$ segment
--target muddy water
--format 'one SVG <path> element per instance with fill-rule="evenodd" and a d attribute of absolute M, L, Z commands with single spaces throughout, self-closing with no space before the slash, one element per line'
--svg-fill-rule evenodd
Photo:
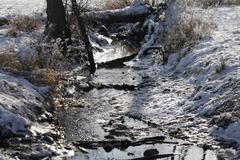
<path fill-rule="evenodd" d="M 93 87 L 86 91 L 79 89 L 83 82 L 80 80 L 69 86 L 69 88 L 76 88 L 70 92 L 72 93 L 67 97 L 77 101 L 81 98 L 82 103 L 81 107 L 76 108 L 70 107 L 61 110 L 60 117 L 60 122 L 64 128 L 66 133 L 66 138 L 80 148 L 74 157 L 68 159 L 92 160 L 121 159 L 136 159 L 146 157 L 143 159 L 153 159 L 157 158 L 173 160 L 175 159 L 196 160 L 213 160 L 217 159 L 215 153 L 206 146 L 202 149 L 192 144 L 186 143 L 182 140 L 178 139 L 174 139 L 164 133 L 160 124 L 155 123 L 141 115 L 141 106 L 151 102 L 152 91 L 158 85 L 167 81 L 164 76 L 156 81 L 151 75 L 158 74 L 155 72 L 146 74 L 146 69 L 150 70 L 154 63 L 152 56 L 148 56 L 138 62 L 134 60 L 126 63 L 120 67 L 112 67 L 98 69 L 91 83 Z M 112 61 L 130 54 L 124 49 L 118 49 L 114 48 L 113 56 L 106 56 L 102 53 L 103 56 L 94 56 L 100 62 L 104 60 L 103 62 Z M 163 92 L 171 92 L 165 89 Z"/>

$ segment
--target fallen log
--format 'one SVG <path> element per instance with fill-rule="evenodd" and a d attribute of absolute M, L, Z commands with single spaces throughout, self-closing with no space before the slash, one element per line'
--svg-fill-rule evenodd
<path fill-rule="evenodd" d="M 86 22 L 91 23 L 96 21 L 104 23 L 132 23 L 142 21 L 144 21 L 146 17 L 150 15 L 153 11 L 154 10 L 150 5 L 144 4 L 138 3 L 140 4 L 134 4 L 128 7 L 122 9 L 110 10 L 98 11 L 86 12 L 81 16 L 85 21 Z"/>

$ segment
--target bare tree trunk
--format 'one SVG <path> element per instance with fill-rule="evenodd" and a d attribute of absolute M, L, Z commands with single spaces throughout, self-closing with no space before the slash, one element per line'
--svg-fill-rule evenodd
<path fill-rule="evenodd" d="M 47 19 L 46 32 L 50 37 L 55 38 L 59 38 L 57 37 L 64 38 L 71 38 L 71 33 L 68 27 L 67 26 L 65 11 L 62 0 L 47 0 Z"/>
<path fill-rule="evenodd" d="M 77 0 L 71 0 L 72 5 L 72 9 L 75 16 L 77 17 L 79 29 L 85 45 L 88 56 L 90 71 L 91 75 L 92 74 L 96 71 L 96 68 L 93 55 L 92 48 L 89 40 L 89 36 L 88 38 L 86 27 L 83 19 L 80 15 L 80 10 L 78 5 L 76 1 Z"/>

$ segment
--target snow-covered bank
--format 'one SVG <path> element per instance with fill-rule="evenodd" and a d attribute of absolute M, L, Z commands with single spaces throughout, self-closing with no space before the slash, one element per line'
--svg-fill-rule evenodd
<path fill-rule="evenodd" d="M 36 13 L 43 13 L 46 7 L 46 1 L 44 0 L 13 0 L 15 1 L 9 0 L 0 0 L 0 17 L 10 16 L 15 15 L 28 15 L 30 16 L 35 14 Z"/>
<path fill-rule="evenodd" d="M 240 137 L 235 135 L 239 132 L 239 116 L 240 78 L 240 41 L 239 37 L 240 15 L 240 7 L 234 6 L 222 7 L 209 9 L 206 15 L 210 22 L 216 24 L 216 28 L 211 36 L 201 42 L 191 51 L 178 62 L 175 62 L 174 71 L 173 75 L 179 78 L 181 77 L 185 79 L 187 83 L 194 86 L 195 90 L 182 104 L 184 111 L 190 112 L 201 116 L 208 117 L 212 120 L 210 125 L 215 124 L 223 130 L 226 129 L 225 136 L 222 136 L 218 134 L 212 134 L 215 136 L 235 140 L 239 143 Z M 179 55 L 172 55 L 172 58 Z M 227 117 L 229 113 L 232 117 Z M 170 64 L 172 63 L 170 58 Z M 232 103 L 229 105 L 226 103 Z M 234 101 L 239 101 L 235 103 Z"/>
<path fill-rule="evenodd" d="M 39 120 L 44 117 L 46 117 L 47 113 L 43 107 L 45 100 L 44 96 L 48 91 L 48 87 L 37 87 L 33 85 L 26 80 L 22 78 L 14 76 L 4 72 L 0 72 L 0 93 L 1 115 L 1 119 L 0 124 L 2 128 L 1 134 L 4 138 L 5 130 L 10 129 L 13 134 L 18 134 L 18 131 L 24 134 L 29 134 L 26 129 L 29 129 L 29 125 L 30 121 L 34 121 Z"/>
<path fill-rule="evenodd" d="M 9 115 L 9 118 L 1 122 L 4 122 L 5 127 L 10 127 L 5 125 L 7 121 L 12 121 L 14 127 L 17 119 L 26 118 L 17 123 L 23 122 L 20 125 L 24 126 L 29 129 L 29 125 L 27 122 L 39 120 L 45 109 L 44 110 L 43 106 L 46 100 L 45 97 L 48 91 L 48 87 L 38 87 L 32 84 L 25 79 L 21 77 L 17 76 L 13 74 L 0 71 L 0 103 L 2 108 L 2 113 L 7 113 L 3 115 Z M 31 46 L 38 42 L 42 37 L 42 32 L 43 32 L 41 28 L 32 32 L 25 32 L 16 30 L 16 36 L 12 36 L 7 33 L 14 27 L 8 24 L 3 24 L 0 28 L 0 54 L 9 52 L 18 54 L 23 57 L 31 57 L 34 51 Z M 6 0 L 0 0 L 1 5 L 0 10 L 1 17 L 11 20 L 14 16 L 23 15 L 36 16 L 36 12 L 42 13 L 45 8 L 45 1 L 43 0 L 30 1 L 26 0 L 18 0 L 14 1 Z M 40 19 L 42 17 L 35 17 Z"/>
<path fill-rule="evenodd" d="M 1 129 L 0 133 L 1 137 L 10 136 L 13 134 L 16 135 L 25 135 L 28 131 L 28 124 L 27 120 L 20 116 L 18 116 L 6 110 L 1 106 L 0 107 L 0 129 Z"/>
<path fill-rule="evenodd" d="M 38 53 L 34 47 L 42 41 L 44 24 L 42 22 L 44 16 L 45 4 L 45 0 L 18 0 L 14 1 L 8 0 L 0 0 L 0 17 L 4 20 L 0 27 L 0 53 L 2 58 L 1 61 L 0 76 L 0 137 L 1 146 L 5 149 L 0 151 L 1 153 L 0 160 L 2 158 L 10 159 L 13 157 L 23 159 L 42 159 L 46 157 L 59 156 L 64 156 L 68 154 L 72 155 L 74 153 L 70 150 L 66 150 L 60 141 L 62 132 L 58 131 L 53 123 L 52 109 L 49 103 L 50 101 L 49 92 L 50 88 L 46 83 L 40 85 L 42 87 L 32 84 L 32 81 L 36 82 L 44 76 L 36 78 L 35 72 L 25 71 L 23 66 L 29 66 L 33 64 L 33 69 L 39 69 L 34 65 L 36 54 Z M 20 17 L 18 23 L 26 23 L 21 20 L 32 20 L 34 25 L 36 20 L 36 28 L 29 30 L 16 29 L 17 27 L 11 25 L 10 21 Z M 15 73 L 21 73 L 22 76 L 1 70 L 4 68 Z M 14 34 L 8 34 L 13 30 Z M 24 17 L 26 15 L 34 18 Z"/>
<path fill-rule="evenodd" d="M 0 27 L 0 55 L 1 53 L 5 53 L 8 51 L 12 51 L 15 53 L 26 54 L 27 51 L 30 55 L 31 49 L 32 46 L 33 48 L 34 44 L 38 43 L 38 40 L 43 36 L 42 31 L 35 31 L 32 33 L 18 33 L 18 36 L 16 37 L 12 37 L 7 35 L 9 30 L 11 29 L 10 26 L 7 26 L 6 29 L 1 29 Z M 1 33 L 2 32 L 2 35 Z"/>
<path fill-rule="evenodd" d="M 32 113 L 37 109 L 33 107 L 40 107 L 40 109 L 42 104 L 45 100 L 44 96 L 42 95 L 46 95 L 48 91 L 48 87 L 38 87 L 30 83 L 26 80 L 20 77 L 17 77 L 1 71 L 0 76 L 0 85 L 1 89 L 0 98 L 1 96 L 0 102 L 3 106 L 7 106 L 8 109 L 25 117 L 28 117 L 27 113 L 28 114 L 33 115 L 31 119 L 36 121 L 37 117 Z M 25 107 L 28 106 L 28 108 L 22 108 L 20 107 Z"/>
<path fill-rule="evenodd" d="M 155 82 L 154 86 L 144 91 L 138 91 L 135 97 L 140 95 L 144 98 L 137 98 L 129 111 L 130 114 L 139 115 L 150 119 L 154 122 L 168 129 L 170 133 L 182 133 L 184 138 L 186 138 L 193 142 L 207 143 L 211 142 L 215 143 L 214 139 L 219 139 L 232 140 L 239 143 L 240 138 L 238 134 L 240 118 L 239 120 L 240 74 L 240 38 L 239 40 L 240 32 L 239 28 L 240 24 L 240 6 L 224 6 L 217 8 L 211 8 L 206 10 L 196 9 L 196 13 L 206 20 L 211 24 L 217 25 L 213 30 L 212 34 L 202 40 L 194 47 L 190 51 L 183 50 L 179 53 L 171 54 L 166 65 L 160 67 L 155 64 L 154 69 L 150 67 L 149 69 L 143 71 L 142 74 L 152 78 Z M 130 65 L 134 67 L 143 67 L 148 68 L 153 62 L 142 59 L 146 62 L 138 62 Z"/>

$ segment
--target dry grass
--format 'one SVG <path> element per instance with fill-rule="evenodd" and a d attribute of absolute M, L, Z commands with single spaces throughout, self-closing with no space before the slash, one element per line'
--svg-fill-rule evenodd
<path fill-rule="evenodd" d="M 201 20 L 193 17 L 189 19 L 180 19 L 164 33 L 164 40 L 163 44 L 166 51 L 170 53 L 178 52 L 179 51 L 184 48 L 189 47 L 194 45 L 205 36 L 210 34 L 211 30 L 211 26 L 207 23 L 206 23 Z"/>
<path fill-rule="evenodd" d="M 29 79 L 32 83 L 40 85 L 45 85 L 54 86 L 58 83 L 59 79 L 59 74 L 55 70 L 48 68 L 44 68 L 46 69 L 41 69 L 33 70 Z"/>
<path fill-rule="evenodd" d="M 133 0 L 107 0 L 105 5 L 105 9 L 111 9 L 109 10 L 118 9 L 124 8 L 128 6 L 132 3 Z"/>
<path fill-rule="evenodd" d="M 48 60 L 46 63 L 46 59 L 51 59 L 55 58 L 49 56 L 45 58 L 42 57 L 37 54 L 26 54 L 25 56 L 16 53 L 10 48 L 1 53 L 0 56 L 0 69 L 11 72 L 25 75 L 25 73 L 29 73 L 28 74 L 26 78 L 30 81 L 35 84 L 42 85 L 47 85 L 51 86 L 56 84 L 57 83 L 59 79 L 58 72 L 56 72 L 48 62 Z"/>
<path fill-rule="evenodd" d="M 209 23 L 206 17 L 206 20 L 204 20 L 204 14 L 208 15 L 207 14 L 206 12 L 200 9 L 198 13 L 196 10 L 189 9 L 188 7 L 179 5 L 180 4 L 175 4 L 177 5 L 173 5 L 170 9 L 168 14 L 163 16 L 165 19 L 164 24 L 164 28 L 159 34 L 159 41 L 164 48 L 165 50 L 164 54 L 159 53 L 157 57 L 157 61 L 165 64 L 170 54 L 174 53 L 178 53 L 180 54 L 179 58 L 180 58 L 186 55 L 197 43 L 204 38 L 210 35 L 214 26 L 214 25 Z"/>
<path fill-rule="evenodd" d="M 219 64 L 216 68 L 215 72 L 216 74 L 220 73 L 226 68 L 226 64 L 224 59 L 222 56 L 220 59 L 220 63 Z"/>
<path fill-rule="evenodd" d="M 19 31 L 28 32 L 32 32 L 34 30 L 38 29 L 40 26 L 39 22 L 33 17 L 27 16 L 18 16 L 16 17 L 10 22 L 11 28 L 8 33 L 8 35 L 15 37 L 17 36 L 17 32 Z"/>
<path fill-rule="evenodd" d="M 34 54 L 30 53 L 23 56 L 22 55 L 15 52 L 12 48 L 8 48 L 2 53 L 0 53 L 0 69 L 11 71 L 15 71 L 19 72 L 24 71 L 31 71 L 36 69 L 41 68 L 42 64 L 42 60 L 40 58 L 37 54 Z"/>
<path fill-rule="evenodd" d="M 0 53 L 0 67 L 1 69 L 10 70 L 8 69 L 12 70 L 17 71 L 22 69 L 22 65 L 17 56 L 15 55 L 17 54 L 14 54 L 13 50 L 9 48 L 10 49 L 5 50 L 1 55 Z"/>

